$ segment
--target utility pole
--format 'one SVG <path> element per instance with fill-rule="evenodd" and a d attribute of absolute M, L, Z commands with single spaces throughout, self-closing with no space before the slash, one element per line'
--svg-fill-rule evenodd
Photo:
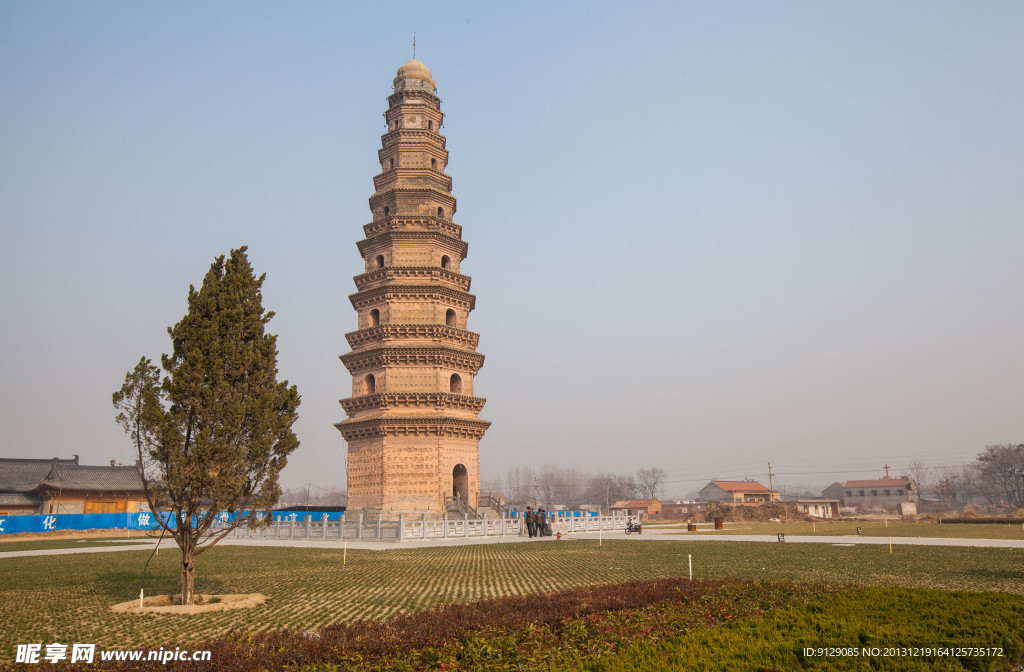
<path fill-rule="evenodd" d="M 768 464 L 768 470 L 770 485 L 769 502 L 773 501 L 773 497 L 774 491 L 773 481 L 772 470 L 770 462 Z"/>

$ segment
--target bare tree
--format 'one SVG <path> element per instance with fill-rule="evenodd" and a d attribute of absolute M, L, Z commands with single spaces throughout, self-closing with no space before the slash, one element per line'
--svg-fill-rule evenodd
<path fill-rule="evenodd" d="M 933 478 L 932 469 L 928 467 L 919 459 L 914 459 L 908 466 L 905 471 L 905 476 L 916 483 L 919 495 L 927 488 L 933 487 Z"/>
<path fill-rule="evenodd" d="M 505 482 L 507 490 L 504 494 L 510 498 L 512 502 L 524 503 L 528 500 L 532 499 L 535 474 L 532 468 L 528 466 L 518 466 L 509 469 L 506 475 Z"/>
<path fill-rule="evenodd" d="M 936 479 L 935 490 L 949 505 L 960 504 L 965 504 L 976 501 L 983 497 L 977 484 L 976 469 L 971 465 L 960 465 L 958 466 L 944 466 L 939 470 Z"/>
<path fill-rule="evenodd" d="M 504 494 L 503 487 L 503 479 L 499 476 L 495 476 L 484 479 L 481 479 L 480 487 L 479 489 L 481 493 L 493 495 Z"/>
<path fill-rule="evenodd" d="M 1024 470 L 1024 445 L 1002 444 L 987 446 L 974 462 L 980 488 L 989 502 L 993 504 L 1006 505 L 1018 508 L 1024 507 L 1024 485 L 1021 475 Z"/>
<path fill-rule="evenodd" d="M 667 474 L 664 469 L 653 467 L 654 468 L 640 469 L 637 473 L 637 478 L 639 490 L 642 498 L 647 499 L 657 499 L 662 485 L 667 478 Z"/>

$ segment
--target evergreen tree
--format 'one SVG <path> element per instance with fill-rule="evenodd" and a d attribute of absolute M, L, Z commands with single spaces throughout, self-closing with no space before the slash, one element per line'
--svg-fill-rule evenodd
<path fill-rule="evenodd" d="M 194 601 L 195 557 L 241 525 L 255 528 L 270 521 L 261 514 L 276 503 L 281 494 L 277 476 L 299 443 L 292 430 L 300 400 L 296 387 L 277 381 L 276 337 L 263 329 L 274 313 L 263 311 L 261 290 L 265 275 L 255 278 L 244 247 L 216 258 L 198 291 L 190 285 L 187 314 L 169 331 L 173 351 L 160 359 L 165 375 L 145 357 L 127 374 L 123 387 L 112 396 L 119 413 L 116 418 L 136 445 L 150 509 L 171 511 L 171 524 L 157 519 L 178 544 L 182 553 L 180 577 L 183 605 Z M 213 526 L 222 512 L 238 515 L 229 524 Z"/>

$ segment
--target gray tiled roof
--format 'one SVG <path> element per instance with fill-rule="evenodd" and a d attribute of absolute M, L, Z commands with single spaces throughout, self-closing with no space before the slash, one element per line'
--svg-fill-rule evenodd
<path fill-rule="evenodd" d="M 143 491 L 143 485 L 139 469 L 133 466 L 95 466 L 73 465 L 60 465 L 50 470 L 40 485 L 67 490 L 111 491 Z"/>
<path fill-rule="evenodd" d="M 53 459 L 20 459 L 0 458 L 0 492 L 31 492 L 46 478 L 53 466 Z M 77 457 L 69 460 L 58 460 L 59 466 L 77 466 Z"/>
<path fill-rule="evenodd" d="M 33 506 L 38 507 L 41 502 L 38 497 L 29 494 L 19 493 L 0 493 L 0 506 Z"/>

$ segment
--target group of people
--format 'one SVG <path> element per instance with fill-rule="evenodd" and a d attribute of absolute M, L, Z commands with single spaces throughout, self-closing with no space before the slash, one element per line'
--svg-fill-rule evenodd
<path fill-rule="evenodd" d="M 550 523 L 547 514 L 544 509 L 540 508 L 535 511 L 532 507 L 527 506 L 524 516 L 524 521 L 528 536 L 531 537 L 551 536 L 552 532 Z"/>

